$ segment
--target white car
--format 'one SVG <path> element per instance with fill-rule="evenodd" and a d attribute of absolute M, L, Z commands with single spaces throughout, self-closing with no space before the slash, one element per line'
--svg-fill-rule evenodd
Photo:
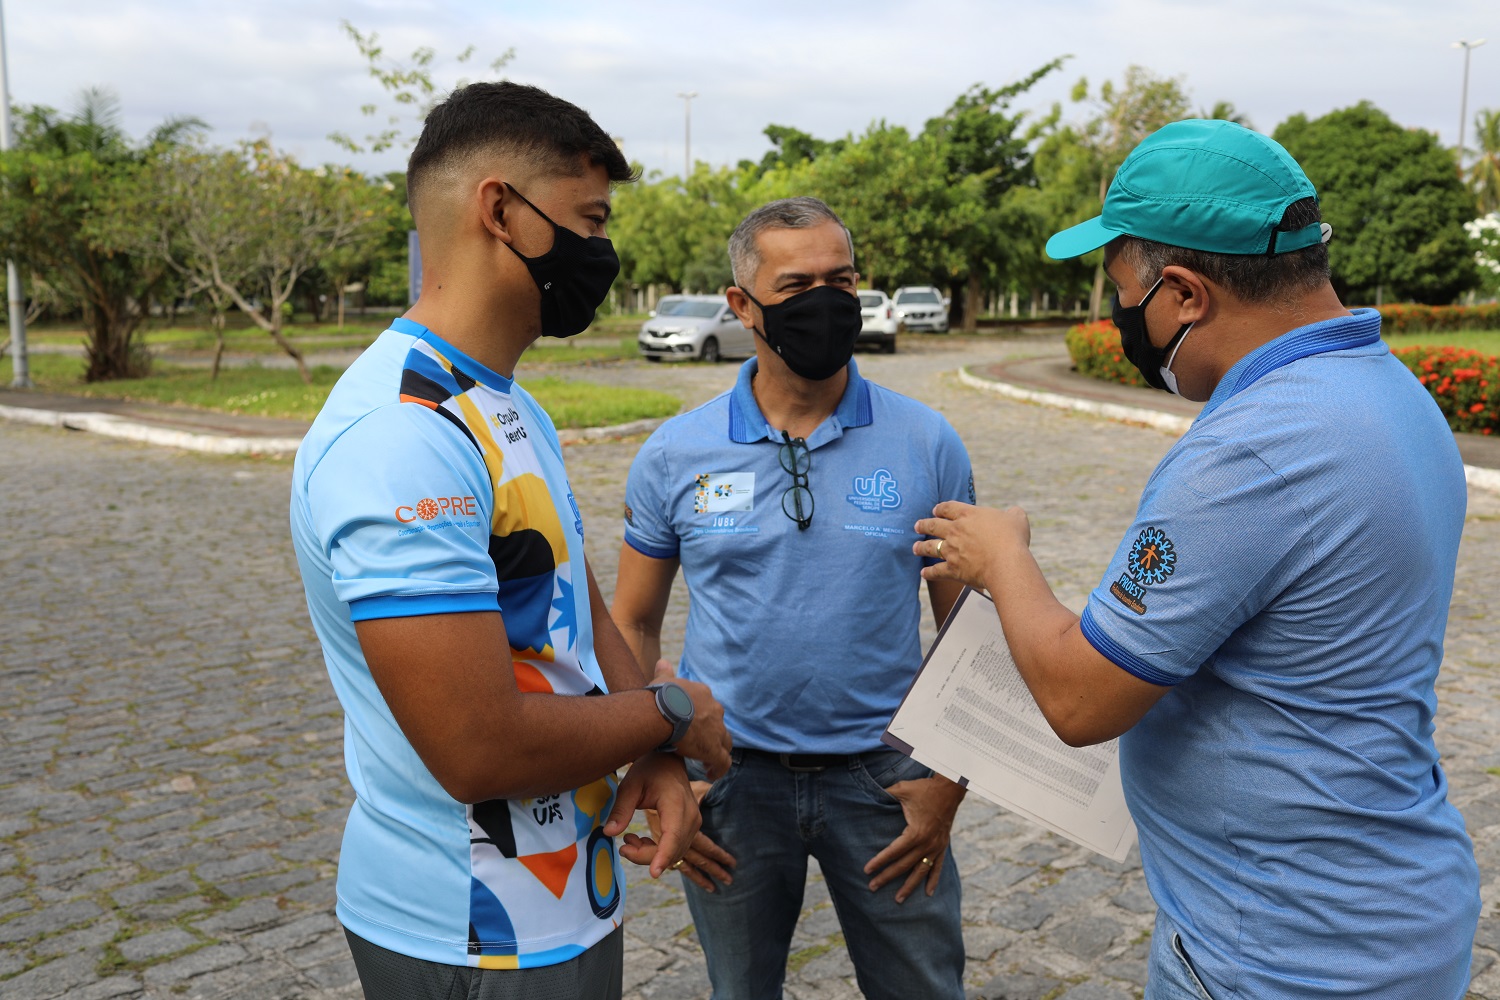
<path fill-rule="evenodd" d="M 883 353 L 896 353 L 896 336 L 900 323 L 891 300 L 884 292 L 876 290 L 858 290 L 862 319 L 862 327 L 856 342 L 876 344 Z"/>
<path fill-rule="evenodd" d="M 662 299 L 656 312 L 642 326 L 638 336 L 638 348 L 648 361 L 697 359 L 715 363 L 724 357 L 749 357 L 755 353 L 754 332 L 744 327 L 723 296 L 703 295 L 681 295 Z"/>
<path fill-rule="evenodd" d="M 946 333 L 949 328 L 948 302 L 937 288 L 932 286 L 909 286 L 897 289 L 893 301 L 896 314 L 908 330 L 928 330 L 939 333 Z"/>

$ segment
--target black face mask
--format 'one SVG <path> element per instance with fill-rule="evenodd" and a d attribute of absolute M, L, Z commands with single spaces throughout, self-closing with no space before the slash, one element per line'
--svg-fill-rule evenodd
<path fill-rule="evenodd" d="M 757 331 L 794 374 L 812 381 L 822 381 L 834 376 L 849 363 L 863 321 L 858 298 L 847 291 L 828 285 L 820 285 L 772 305 L 763 305 L 746 291 L 746 298 L 761 308 L 764 331 Z"/>
<path fill-rule="evenodd" d="M 506 244 L 523 261 L 539 290 L 541 299 L 540 315 L 542 335 L 560 338 L 571 337 L 584 331 L 593 321 L 597 307 L 603 302 L 620 270 L 620 263 L 610 240 L 602 237 L 584 237 L 555 223 L 512 186 L 511 191 L 553 227 L 554 237 L 552 248 L 540 256 L 528 257 Z"/>
<path fill-rule="evenodd" d="M 1164 348 L 1156 348 L 1150 341 L 1145 318 L 1145 309 L 1163 283 L 1160 277 L 1138 305 L 1129 307 L 1121 306 L 1117 293 L 1112 299 L 1111 319 L 1120 331 L 1123 354 L 1139 370 L 1149 385 L 1160 390 L 1178 394 L 1176 378 L 1170 369 L 1178 348 L 1194 324 L 1184 325 Z"/>

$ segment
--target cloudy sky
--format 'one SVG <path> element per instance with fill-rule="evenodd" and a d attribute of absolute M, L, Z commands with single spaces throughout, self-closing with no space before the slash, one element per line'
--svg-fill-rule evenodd
<path fill-rule="evenodd" d="M 441 3 L 406 0 L 3 0 L 9 81 L 13 101 L 69 108 L 84 86 L 107 86 L 117 92 L 133 135 L 172 115 L 195 115 L 210 123 L 220 143 L 265 133 L 307 161 L 346 161 L 367 170 L 400 168 L 401 155 L 352 157 L 325 140 L 334 129 L 366 135 L 360 105 L 385 100 L 339 22 L 378 32 L 388 52 L 402 59 L 420 45 L 437 50 L 436 78 L 448 87 L 512 46 L 517 54 L 503 72 L 511 79 L 540 85 L 586 108 L 649 170 L 680 173 L 684 154 L 684 91 L 692 91 L 692 157 L 720 165 L 763 155 L 767 123 L 791 124 L 821 137 L 838 137 L 880 119 L 917 128 L 973 83 L 1004 84 L 1059 55 L 1072 55 L 1065 68 L 1017 102 L 1043 112 L 1083 75 L 1096 85 L 1135 63 L 1183 79 L 1196 107 L 1228 99 L 1265 132 L 1296 111 L 1315 116 L 1367 98 L 1405 125 L 1436 131 L 1447 145 L 1456 142 L 1464 57 L 1450 43 L 1489 36 L 1491 43 L 1474 51 L 1469 89 L 1470 137 L 1474 109 L 1500 106 L 1500 3 L 1495 0 L 1087 0 L 923 0 L 687 2 L 644 0 L 451 0 Z M 452 58 L 472 43 L 478 49 L 467 73 Z"/>

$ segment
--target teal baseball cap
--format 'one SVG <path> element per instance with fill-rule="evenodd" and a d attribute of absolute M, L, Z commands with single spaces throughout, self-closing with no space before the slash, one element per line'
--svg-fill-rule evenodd
<path fill-rule="evenodd" d="M 1289 233 L 1275 231 L 1289 205 L 1318 195 L 1298 163 L 1275 140 L 1231 121 L 1194 119 L 1169 124 L 1147 137 L 1127 157 L 1110 184 L 1099 216 L 1053 235 L 1045 246 L 1049 258 L 1071 259 L 1103 246 L 1118 236 L 1126 235 L 1193 250 L 1236 255 L 1271 255 L 1301 249 L 1324 241 L 1326 230 L 1319 222 Z"/>

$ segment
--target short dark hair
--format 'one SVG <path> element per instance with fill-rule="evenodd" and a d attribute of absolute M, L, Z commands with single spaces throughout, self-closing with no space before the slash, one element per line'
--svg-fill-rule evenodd
<path fill-rule="evenodd" d="M 590 165 L 603 166 L 612 182 L 634 181 L 637 175 L 616 143 L 584 110 L 533 86 L 504 81 L 474 83 L 457 89 L 430 110 L 407 167 L 408 201 L 414 204 L 422 184 L 434 173 L 480 151 L 489 151 L 528 160 L 543 172 L 556 176 L 580 176 L 585 156 Z"/>
<path fill-rule="evenodd" d="M 1266 303 L 1275 299 L 1316 290 L 1331 279 L 1327 244 L 1319 243 L 1297 250 L 1275 255 L 1257 254 L 1247 255 L 1215 253 L 1176 247 L 1127 235 L 1121 238 L 1120 254 L 1133 269 L 1138 281 L 1145 286 L 1152 284 L 1167 266 L 1177 265 L 1201 274 L 1245 302 Z M 1299 230 L 1322 221 L 1316 198 L 1305 198 L 1289 205 L 1276 229 L 1283 232 Z"/>

